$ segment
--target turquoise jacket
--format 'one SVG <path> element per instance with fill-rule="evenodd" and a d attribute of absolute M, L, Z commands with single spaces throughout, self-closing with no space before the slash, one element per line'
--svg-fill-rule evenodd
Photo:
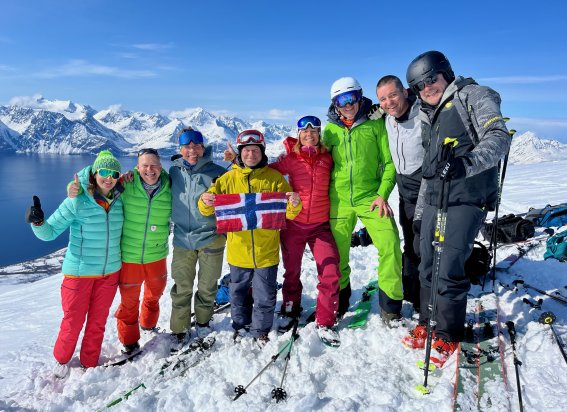
<path fill-rule="evenodd" d="M 83 190 L 75 199 L 66 198 L 52 215 L 46 220 L 42 226 L 31 226 L 33 231 L 38 238 L 45 241 L 54 240 L 70 226 L 69 242 L 62 268 L 62 272 L 65 276 L 88 277 L 99 277 L 116 272 L 121 268 L 121 258 L 120 245 L 123 222 L 123 206 L 118 186 L 114 190 L 114 198 L 107 214 L 103 207 L 99 205 L 88 191 L 88 179 L 92 166 L 88 166 L 78 173 L 79 181 Z"/>
<path fill-rule="evenodd" d="M 129 183 L 124 183 L 124 191 L 121 196 L 124 207 L 124 225 L 121 245 L 122 251 L 122 258 L 123 262 L 141 264 L 155 262 L 164 258 L 168 255 L 168 249 L 169 223 L 172 205 L 170 180 L 166 171 L 162 170 L 160 177 L 161 183 L 160 190 L 150 198 L 143 186 L 137 167 L 133 172 L 133 181 Z"/>

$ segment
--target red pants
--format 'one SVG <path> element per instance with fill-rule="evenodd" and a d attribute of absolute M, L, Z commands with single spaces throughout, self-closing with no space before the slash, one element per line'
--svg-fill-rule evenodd
<path fill-rule="evenodd" d="M 145 264 L 123 263 L 120 275 L 119 287 L 121 298 L 121 303 L 115 314 L 119 340 L 125 345 L 129 345 L 138 341 L 140 337 L 139 326 L 150 329 L 156 326 L 159 316 L 159 300 L 166 286 L 167 276 L 166 258 L 158 261 Z M 143 283 L 144 290 L 142 306 L 140 311 L 140 292 Z"/>
<path fill-rule="evenodd" d="M 70 361 L 74 353 L 78 338 L 86 319 L 86 323 L 80 351 L 80 362 L 85 367 L 93 367 L 97 366 L 98 361 L 104 336 L 105 327 L 111 305 L 115 296 L 118 285 L 119 271 L 106 276 L 95 278 L 65 277 L 62 283 L 61 289 L 62 307 L 64 314 L 53 352 L 55 359 L 60 363 L 65 364 Z"/>
<path fill-rule="evenodd" d="M 307 243 L 310 247 L 316 263 L 318 276 L 318 294 L 316 308 L 316 319 L 317 325 L 332 327 L 335 323 L 338 306 L 339 280 L 341 276 L 339 265 L 339 254 L 328 223 L 312 224 L 303 224 L 288 220 L 286 224 L 287 228 L 280 233 L 281 237 L 282 256 L 285 269 L 283 288 L 283 296 L 282 311 L 297 315 L 300 307 L 302 288 L 302 284 L 300 279 L 302 258 Z"/>

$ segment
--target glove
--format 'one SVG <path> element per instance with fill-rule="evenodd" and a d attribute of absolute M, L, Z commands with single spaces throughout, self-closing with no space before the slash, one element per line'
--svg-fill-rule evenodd
<path fill-rule="evenodd" d="M 414 234 L 413 245 L 414 252 L 416 256 L 420 257 L 420 241 L 421 225 L 422 221 L 420 220 L 414 220 L 412 225 Z"/>
<path fill-rule="evenodd" d="M 40 199 L 36 196 L 33 196 L 33 206 L 27 209 L 26 214 L 26 222 L 32 224 L 36 226 L 41 226 L 44 221 L 44 213 L 41 207 Z"/>
<path fill-rule="evenodd" d="M 384 117 L 385 113 L 382 109 L 379 104 L 376 104 L 372 105 L 367 115 L 370 120 L 377 120 L 383 117 Z"/>
<path fill-rule="evenodd" d="M 450 159 L 445 162 L 440 162 L 437 168 L 437 174 L 441 180 L 447 180 L 460 179 L 466 177 L 466 170 L 464 162 L 464 159 L 460 157 L 455 157 L 457 158 Z"/>

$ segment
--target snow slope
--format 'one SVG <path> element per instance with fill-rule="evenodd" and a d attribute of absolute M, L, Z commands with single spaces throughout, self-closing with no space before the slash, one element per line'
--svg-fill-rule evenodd
<path fill-rule="evenodd" d="M 213 322 L 217 340 L 209 356 L 182 376 L 166 381 L 150 382 L 159 370 L 160 360 L 168 351 L 167 335 L 143 336 L 142 343 L 152 340 L 152 348 L 134 362 L 121 367 L 81 370 L 76 353 L 72 361 L 71 375 L 65 380 L 54 379 L 50 371 L 53 365 L 52 350 L 61 317 L 59 289 L 61 278 L 57 274 L 32 283 L 15 284 L 13 275 L 8 282 L 0 275 L 0 348 L 0 410 L 86 411 L 103 409 L 106 404 L 143 381 L 147 384 L 129 398 L 111 409 L 130 411 L 162 410 L 221 411 L 230 410 L 241 411 L 288 410 L 299 411 L 450 411 L 455 365 L 454 358 L 431 381 L 433 393 L 424 397 L 415 390 L 416 385 L 422 383 L 422 371 L 415 366 L 416 361 L 423 358 L 423 351 L 412 351 L 402 346 L 400 340 L 407 331 L 405 327 L 389 330 L 379 318 L 376 296 L 366 329 L 351 330 L 344 327 L 352 312 L 339 325 L 343 345 L 336 350 L 320 344 L 312 324 L 302 329 L 293 350 L 283 386 L 288 394 L 287 402 L 277 404 L 271 398 L 271 390 L 280 385 L 284 361 L 279 359 L 238 401 L 232 402 L 235 385 L 245 385 L 267 364 L 289 334 L 279 336 L 273 330 L 270 344 L 262 350 L 257 349 L 249 338 L 234 346 L 229 313 L 215 315 Z M 522 297 L 544 298 L 543 308 L 557 314 L 556 329 L 567 342 L 567 307 L 538 294 L 521 289 L 514 292 L 497 287 L 503 319 L 516 321 L 522 390 L 525 410 L 561 411 L 567 395 L 567 368 L 547 326 L 537 323 L 538 313 L 521 302 Z M 501 213 L 524 212 L 531 206 L 536 207 L 565 201 L 567 179 L 564 172 L 567 160 L 546 164 L 509 166 Z M 508 274 L 498 273 L 499 280 L 507 284 L 518 278 L 549 291 L 557 290 L 567 297 L 567 264 L 556 261 L 543 261 L 543 243 L 517 263 Z M 507 381 L 497 380 L 490 383 L 491 405 L 486 397 L 481 400 L 481 410 L 518 410 L 515 378 L 507 332 L 505 330 Z M 378 252 L 372 247 L 351 249 L 353 304 L 360 298 L 364 285 L 374 276 Z M 309 253 L 305 253 L 302 279 L 304 284 L 303 308 L 312 307 L 316 296 L 316 270 Z M 117 339 L 115 318 L 109 316 L 100 363 L 117 356 L 121 347 Z M 171 300 L 167 292 L 163 297 L 159 326 L 167 330 Z M 407 305 L 403 312 L 410 327 L 416 324 Z M 498 250 L 498 260 L 511 253 L 510 247 Z M 476 404 L 469 400 L 464 406 L 470 410 L 478 410 Z M 119 299 L 117 295 L 111 313 L 116 309 Z M 390 201 L 397 206 L 395 191 Z M 38 265 L 45 266 L 45 259 Z"/>

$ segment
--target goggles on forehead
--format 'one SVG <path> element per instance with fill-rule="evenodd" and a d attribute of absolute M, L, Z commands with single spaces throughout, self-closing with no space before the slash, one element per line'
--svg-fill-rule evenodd
<path fill-rule="evenodd" d="M 437 82 L 438 78 L 437 73 L 433 75 L 425 78 L 421 81 L 418 82 L 413 86 L 415 90 L 420 91 L 421 91 L 425 89 L 426 85 L 429 86 Z"/>
<path fill-rule="evenodd" d="M 103 168 L 102 168 L 100 170 L 99 168 L 96 172 L 100 177 L 104 178 L 111 177 L 114 179 L 118 179 L 120 175 L 121 174 L 117 171 L 109 169 Z"/>
<path fill-rule="evenodd" d="M 248 130 L 240 133 L 237 137 L 236 141 L 237 145 L 252 144 L 265 144 L 264 137 L 262 133 L 258 131 L 254 130 Z"/>
<path fill-rule="evenodd" d="M 354 90 L 356 91 L 351 91 L 343 93 L 333 98 L 333 103 L 336 107 L 340 108 L 344 107 L 348 104 L 353 105 L 357 103 L 361 100 L 362 96 L 360 90 Z"/>
<path fill-rule="evenodd" d="M 138 151 L 138 157 L 139 157 L 146 154 L 151 154 L 157 156 L 159 159 L 159 155 L 156 149 L 150 148 L 144 148 Z"/>
<path fill-rule="evenodd" d="M 204 139 L 202 134 L 198 131 L 193 130 L 189 130 L 184 132 L 179 136 L 179 145 L 187 145 L 192 142 L 195 144 L 204 144 Z"/>
<path fill-rule="evenodd" d="M 315 129 L 317 128 L 321 128 L 321 123 L 320 119 L 314 116 L 305 116 L 298 120 L 297 125 L 298 129 L 303 130 L 310 126 Z"/>

